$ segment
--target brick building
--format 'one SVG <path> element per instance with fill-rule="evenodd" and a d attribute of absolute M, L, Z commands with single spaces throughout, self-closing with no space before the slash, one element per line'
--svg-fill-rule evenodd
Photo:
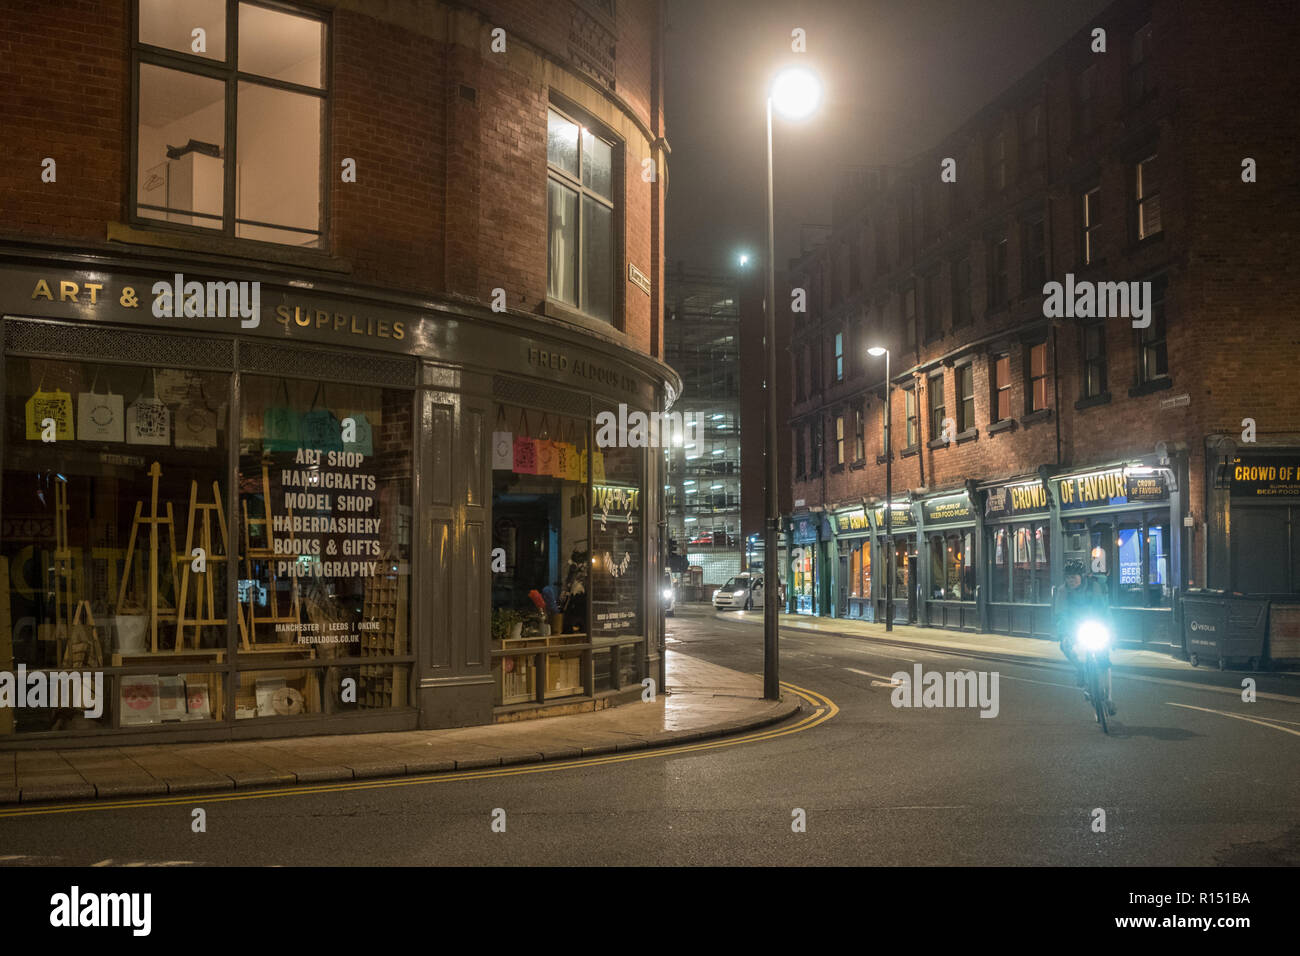
<path fill-rule="evenodd" d="M 460 725 L 605 706 L 638 696 L 643 675 L 663 680 L 659 604 L 661 454 L 631 443 L 599 448 L 593 426 L 601 411 L 661 411 L 680 392 L 680 378 L 662 362 L 662 237 L 667 148 L 662 111 L 662 11 L 657 0 L 418 2 L 207 0 L 0 0 L 0 127 L 0 314 L 3 318 L 5 416 L 0 540 L 5 618 L 0 624 L 0 671 L 102 661 L 108 697 L 99 717 L 64 708 L 0 709 L 0 732 L 17 746 L 67 739 L 217 738 Z"/>
<path fill-rule="evenodd" d="M 1287 61 L 1300 35 L 1292 7 L 1263 2 L 1224 7 L 1156 1 L 1117 4 L 929 151 L 895 167 L 852 170 L 841 179 L 830 240 L 798 264 L 790 285 L 807 289 L 809 308 L 796 316 L 791 349 L 794 580 L 792 611 L 883 620 L 887 581 L 894 589 L 896 619 L 935 626 L 1041 636 L 1052 633 L 1051 602 L 1065 561 L 1081 559 L 1111 596 L 1122 638 L 1158 645 L 1180 645 L 1179 597 L 1187 588 L 1213 587 L 1283 599 L 1300 593 L 1300 541 L 1291 522 L 1300 503 L 1300 399 L 1289 385 L 1300 339 L 1295 310 L 1300 286 L 1289 245 L 1297 230 L 1297 155 L 1292 126 L 1300 83 Z M 1054 315 L 1047 282 L 1102 293 L 1106 312 L 1070 296 L 1077 309 Z M 874 345 L 890 349 L 893 448 L 884 429 L 885 364 L 866 353 Z M 1119 291 L 1096 283 L 1149 283 L 1150 300 L 1120 301 Z M 892 456 L 894 536 L 885 536 L 886 455 Z"/>

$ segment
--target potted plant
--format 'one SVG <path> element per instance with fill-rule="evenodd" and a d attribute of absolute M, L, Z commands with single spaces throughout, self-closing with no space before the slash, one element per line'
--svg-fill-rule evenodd
<path fill-rule="evenodd" d="M 524 620 L 520 613 L 511 609 L 499 608 L 494 611 L 492 621 L 492 636 L 494 640 L 517 639 L 521 636 Z"/>

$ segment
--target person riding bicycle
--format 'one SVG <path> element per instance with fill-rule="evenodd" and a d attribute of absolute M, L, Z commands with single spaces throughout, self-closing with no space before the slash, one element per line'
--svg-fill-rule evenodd
<path fill-rule="evenodd" d="M 1075 653 L 1076 631 L 1080 623 L 1088 619 L 1097 619 L 1110 628 L 1111 620 L 1108 597 L 1105 590 L 1094 580 L 1085 581 L 1085 569 L 1082 561 L 1072 560 L 1066 563 L 1064 570 L 1064 587 L 1057 591 L 1053 616 L 1062 652 L 1075 668 L 1077 685 L 1082 687 L 1085 683 L 1084 661 Z M 1108 699 L 1107 710 L 1112 716 L 1116 710 L 1113 697 L 1109 649 L 1100 652 L 1099 660 L 1104 672 L 1103 681 Z"/>

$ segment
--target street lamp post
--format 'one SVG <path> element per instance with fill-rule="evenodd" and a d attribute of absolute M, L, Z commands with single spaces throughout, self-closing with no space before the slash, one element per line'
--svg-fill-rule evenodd
<path fill-rule="evenodd" d="M 886 486 L 886 534 L 889 550 L 885 557 L 886 577 L 885 585 L 886 593 L 885 623 L 887 632 L 892 632 L 894 575 L 891 571 L 896 556 L 892 536 L 892 391 L 890 385 L 890 351 L 886 348 L 877 346 L 867 349 L 870 355 L 878 357 L 883 355 L 885 359 L 885 420 Z"/>
<path fill-rule="evenodd" d="M 779 608 L 777 603 L 779 572 L 777 549 L 779 520 L 778 479 L 778 437 L 776 387 L 775 257 L 773 193 L 773 151 L 772 120 L 774 101 L 778 110 L 788 118 L 802 118 L 812 114 L 820 97 L 820 88 L 814 76 L 806 70 L 792 68 L 784 71 L 775 78 L 766 101 L 766 151 L 767 167 L 766 199 L 767 227 L 765 320 L 766 377 L 766 411 L 764 567 L 764 697 L 769 700 L 779 700 Z"/>

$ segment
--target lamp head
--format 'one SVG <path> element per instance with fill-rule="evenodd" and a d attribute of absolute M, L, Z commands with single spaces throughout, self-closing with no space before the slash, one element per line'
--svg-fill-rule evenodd
<path fill-rule="evenodd" d="M 880 346 L 876 346 L 868 348 L 868 354 L 877 357 L 883 356 L 887 353 L 887 349 Z"/>
<path fill-rule="evenodd" d="M 802 119 L 812 114 L 819 104 L 821 96 L 821 86 L 815 75 L 808 70 L 800 67 L 792 67 L 781 71 L 773 81 L 770 92 L 773 107 L 784 116 L 790 119 Z"/>

